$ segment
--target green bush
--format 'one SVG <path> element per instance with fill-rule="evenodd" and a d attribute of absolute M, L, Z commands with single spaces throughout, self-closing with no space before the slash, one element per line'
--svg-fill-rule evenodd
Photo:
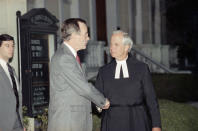
<path fill-rule="evenodd" d="M 27 107 L 25 106 L 22 107 L 23 119 L 23 124 L 24 128 L 26 128 L 27 129 L 29 125 L 28 116 L 26 116 L 27 111 Z"/>
<path fill-rule="evenodd" d="M 34 127 L 36 131 L 47 131 L 48 121 L 48 108 L 43 108 L 43 113 L 39 115 L 36 116 L 35 119 L 34 119 L 37 124 L 33 126 L 36 126 Z M 29 122 L 28 118 L 32 118 L 28 116 L 27 115 L 27 107 L 25 106 L 23 106 L 23 125 L 26 129 L 26 131 L 29 131 Z"/>
<path fill-rule="evenodd" d="M 198 109 L 187 104 L 172 102 L 174 101 L 164 100 L 159 100 L 160 110 L 161 115 L 162 127 L 163 131 L 198 131 Z M 93 131 L 99 131 L 100 129 L 100 119 L 98 116 L 94 115 L 93 120 L 94 118 L 94 122 Z"/>
<path fill-rule="evenodd" d="M 39 123 L 40 123 L 38 127 L 36 127 L 42 131 L 47 131 L 48 123 L 48 108 L 45 108 L 43 114 L 39 115 L 38 114 L 35 120 Z"/>

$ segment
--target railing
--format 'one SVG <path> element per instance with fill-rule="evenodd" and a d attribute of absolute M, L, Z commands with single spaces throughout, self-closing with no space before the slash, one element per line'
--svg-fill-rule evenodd
<path fill-rule="evenodd" d="M 108 58 L 107 59 L 108 63 L 111 59 L 109 51 L 109 47 L 104 47 L 105 43 L 101 41 L 90 41 L 88 44 L 87 49 L 87 53 L 85 56 L 85 70 L 87 74 L 87 79 L 95 79 L 96 76 L 98 72 L 99 67 L 103 66 L 105 64 L 104 61 L 104 53 L 106 53 Z M 166 66 L 157 61 L 149 56 L 145 54 L 141 51 L 138 50 L 134 47 L 133 46 L 131 53 L 139 60 L 148 64 L 149 68 L 151 72 L 164 73 L 185 73 L 189 74 L 192 72 L 188 71 L 178 71 L 172 70 Z"/>
<path fill-rule="evenodd" d="M 139 60 L 144 62 L 148 64 L 149 67 L 151 72 L 166 73 L 178 73 L 176 74 L 181 73 L 185 73 L 189 74 L 192 72 L 190 71 L 174 71 L 170 69 L 164 65 L 156 61 L 140 51 L 134 48 L 133 47 L 131 53 Z"/>

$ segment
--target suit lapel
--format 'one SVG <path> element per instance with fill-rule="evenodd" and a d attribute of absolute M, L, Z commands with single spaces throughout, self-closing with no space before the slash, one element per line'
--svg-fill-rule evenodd
<path fill-rule="evenodd" d="M 71 51 L 66 45 L 62 44 L 61 47 L 62 49 L 63 47 L 64 52 L 68 54 L 68 55 L 72 55 L 70 56 L 74 58 L 72 59 L 75 59 L 78 69 L 82 72 L 85 77 L 85 73 L 83 71 L 81 66 L 77 61 L 75 57 L 72 53 Z"/>
<path fill-rule="evenodd" d="M 12 91 L 13 91 L 12 87 L 12 83 L 11 85 L 10 80 L 4 70 L 2 66 L 0 64 L 0 73 L 2 76 L 4 80 L 4 82 L 8 83 L 5 85 L 8 85 L 8 88 Z"/>

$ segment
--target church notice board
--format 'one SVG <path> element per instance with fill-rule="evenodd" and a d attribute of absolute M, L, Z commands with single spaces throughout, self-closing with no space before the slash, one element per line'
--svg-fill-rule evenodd
<path fill-rule="evenodd" d="M 49 105 L 49 91 L 50 93 L 49 86 L 49 65 L 50 59 L 55 51 L 57 47 L 57 32 L 59 28 L 57 24 L 59 20 L 45 8 L 33 8 L 26 13 L 21 16 L 21 12 L 17 10 L 16 16 L 17 14 L 17 29 L 19 38 L 20 49 L 19 54 L 21 57 L 20 67 L 22 68 L 19 71 L 20 77 L 20 82 L 22 86 L 23 102 L 23 106 L 27 107 L 26 115 L 30 117 L 35 117 L 42 114 Z"/>
<path fill-rule="evenodd" d="M 31 61 L 32 59 L 31 66 L 31 76 L 32 80 L 31 93 L 31 97 L 32 95 L 31 101 L 32 115 L 35 116 L 43 113 L 44 109 L 48 107 L 49 99 L 49 54 L 48 35 L 46 34 L 39 34 L 31 33 L 30 47 L 31 51 Z"/>

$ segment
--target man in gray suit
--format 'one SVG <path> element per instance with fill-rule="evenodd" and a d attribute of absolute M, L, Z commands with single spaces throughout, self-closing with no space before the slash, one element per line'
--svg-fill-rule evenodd
<path fill-rule="evenodd" d="M 0 34 L 0 131 L 21 131 L 23 130 L 22 121 L 22 96 L 21 89 L 19 86 L 19 84 L 14 70 L 9 64 L 9 60 L 13 57 L 14 51 L 14 38 L 11 36 L 6 34 L 2 34 L 1 36 Z"/>
<path fill-rule="evenodd" d="M 95 103 L 99 107 L 103 109 L 109 108 L 110 104 L 109 102 L 97 89 L 87 82 L 84 72 L 83 72 L 77 55 L 77 51 L 81 50 L 86 48 L 87 43 L 89 39 L 88 35 L 87 26 L 85 21 L 79 18 L 70 18 L 72 19 L 65 20 L 61 29 L 62 37 L 64 41 L 60 47 L 55 53 L 52 58 L 50 66 L 50 97 L 48 125 L 48 131 L 92 131 L 92 121 L 91 106 L 91 102 Z"/>

